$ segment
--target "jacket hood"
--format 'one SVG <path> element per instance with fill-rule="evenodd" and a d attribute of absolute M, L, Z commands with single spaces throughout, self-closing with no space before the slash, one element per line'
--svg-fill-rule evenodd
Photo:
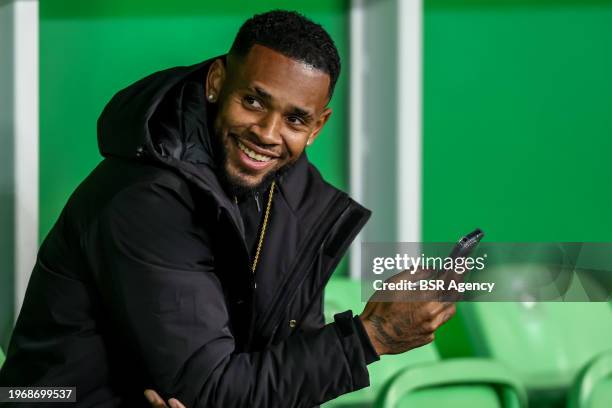
<path fill-rule="evenodd" d="M 105 107 L 98 121 L 98 147 L 103 157 L 112 156 L 116 157 L 146 159 L 165 162 L 181 161 L 196 164 L 206 164 L 214 167 L 213 152 L 206 118 L 207 112 L 210 108 L 205 98 L 205 76 L 214 58 L 195 65 L 184 67 L 177 67 L 157 72 L 138 81 L 117 93 Z"/>

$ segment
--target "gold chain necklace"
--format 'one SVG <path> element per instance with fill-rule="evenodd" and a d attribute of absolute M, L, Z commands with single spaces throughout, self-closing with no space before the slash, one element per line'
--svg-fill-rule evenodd
<path fill-rule="evenodd" d="M 252 273 L 255 273 L 256 269 L 259 259 L 267 227 L 271 206 L 274 192 L 275 188 L 275 181 L 273 181 L 271 185 L 268 199 L 265 212 L 263 223 L 259 238 L 255 255 L 252 265 L 251 270 L 252 268 Z"/>

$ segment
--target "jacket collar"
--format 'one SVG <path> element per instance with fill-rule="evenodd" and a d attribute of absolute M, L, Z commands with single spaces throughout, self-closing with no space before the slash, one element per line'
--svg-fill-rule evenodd
<path fill-rule="evenodd" d="M 292 166 L 288 171 L 279 177 L 278 184 L 279 190 L 294 214 L 306 198 L 305 196 L 307 176 L 310 164 L 305 151 Z"/>

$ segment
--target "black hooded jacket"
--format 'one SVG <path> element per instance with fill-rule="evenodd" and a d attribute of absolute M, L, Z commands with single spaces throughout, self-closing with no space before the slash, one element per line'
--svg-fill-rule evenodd
<path fill-rule="evenodd" d="M 209 62 L 158 72 L 115 94 L 98 120 L 98 143 L 104 159 L 74 192 L 41 247 L 0 376 L 0 386 L 76 386 L 78 406 L 148 406 L 142 394 L 145 387 L 157 390 L 163 398 L 176 397 L 188 407 L 310 407 L 368 385 L 367 357 L 369 344 L 363 341 L 363 327 L 353 318 L 324 325 L 321 310 L 323 288 L 338 262 L 371 213 L 328 184 L 303 155 L 290 170 L 279 177 L 256 277 L 250 270 L 250 255 L 245 240 L 245 229 L 238 205 L 224 191 L 217 179 L 212 140 L 209 135 L 203 85 Z M 255 305 L 256 279 L 262 279 L 269 294 L 263 306 Z"/>

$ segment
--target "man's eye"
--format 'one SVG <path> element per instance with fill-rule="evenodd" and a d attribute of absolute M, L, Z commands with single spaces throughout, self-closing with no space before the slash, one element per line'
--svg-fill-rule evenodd
<path fill-rule="evenodd" d="M 245 96 L 243 99 L 244 103 L 249 107 L 257 109 L 261 109 L 263 107 L 259 101 L 255 98 L 251 96 Z"/>
<path fill-rule="evenodd" d="M 300 125 L 304 124 L 304 120 L 300 117 L 298 116 L 289 116 L 287 119 L 290 124 L 295 125 Z"/>

